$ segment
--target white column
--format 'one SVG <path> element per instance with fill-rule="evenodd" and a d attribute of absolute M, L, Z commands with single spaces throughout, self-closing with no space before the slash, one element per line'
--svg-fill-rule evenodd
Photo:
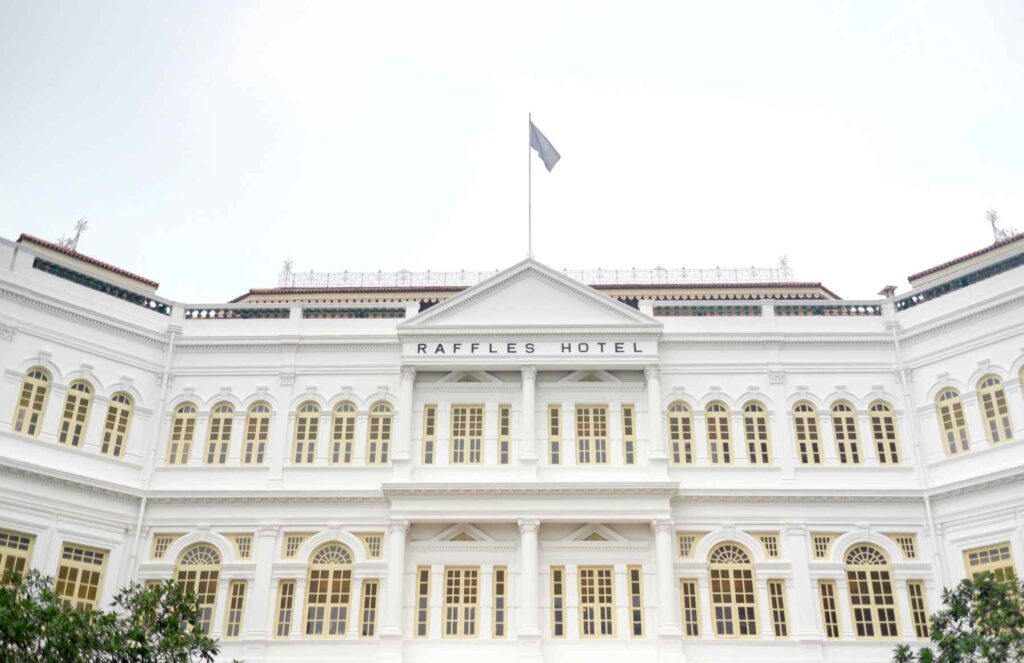
<path fill-rule="evenodd" d="M 650 525 L 655 537 L 657 574 L 656 574 L 658 593 L 659 636 L 681 637 L 682 633 L 679 624 L 679 616 L 677 602 L 678 583 L 675 578 L 673 551 L 673 540 L 674 526 L 670 520 L 654 520 Z"/>
<path fill-rule="evenodd" d="M 219 581 L 217 587 L 215 601 L 211 623 L 212 626 L 210 635 L 215 639 L 220 639 L 223 635 L 224 620 L 227 607 L 227 602 L 228 588 L 230 581 L 222 577 Z"/>
<path fill-rule="evenodd" d="M 901 639 L 916 639 L 916 633 L 911 610 L 907 579 L 903 578 L 895 579 L 894 577 L 896 607 L 900 624 L 899 635 Z"/>
<path fill-rule="evenodd" d="M 305 601 L 308 575 L 304 573 L 296 579 L 295 593 L 293 600 L 293 604 L 292 621 L 290 629 L 289 639 L 294 640 L 302 639 L 304 632 L 306 621 Z"/>
<path fill-rule="evenodd" d="M 836 599 L 840 622 L 841 637 L 845 640 L 851 640 L 855 639 L 855 631 L 852 612 L 850 604 L 850 597 L 849 586 L 847 577 L 845 573 L 836 579 L 836 584 L 837 594 Z"/>
<path fill-rule="evenodd" d="M 541 523 L 537 520 L 519 520 L 518 525 L 520 533 L 520 587 L 521 605 L 519 624 L 519 637 L 540 638 L 539 621 L 538 590 L 538 530 Z"/>
<path fill-rule="evenodd" d="M 714 639 L 715 636 L 711 605 L 712 599 L 710 591 L 710 580 L 707 571 L 697 576 L 699 588 L 699 595 L 698 599 L 699 607 L 698 613 L 700 620 L 700 631 L 702 639 Z"/>
<path fill-rule="evenodd" d="M 970 447 L 972 451 L 988 448 L 991 444 L 988 437 L 986 423 L 983 417 L 977 392 L 972 391 L 962 395 L 961 402 L 970 438 Z"/>
<path fill-rule="evenodd" d="M 405 366 L 401 368 L 401 377 L 398 408 L 398 419 L 396 427 L 395 447 L 393 455 L 393 460 L 406 463 L 410 458 L 410 446 L 413 411 L 413 393 L 416 371 L 414 367 Z"/>
<path fill-rule="evenodd" d="M 519 428 L 521 439 L 519 461 L 536 462 L 538 458 L 536 447 L 536 368 L 532 366 L 527 366 L 521 368 L 522 382 L 522 422 Z"/>
<path fill-rule="evenodd" d="M 820 605 L 817 593 L 817 583 L 811 580 L 809 564 L 809 554 L 810 546 L 807 529 L 803 524 L 786 524 L 784 528 L 785 543 L 784 551 L 790 556 L 792 572 L 791 595 L 793 600 L 789 602 L 789 618 L 793 637 L 797 639 L 817 639 L 818 635 L 817 617 Z"/>
<path fill-rule="evenodd" d="M 265 640 L 273 637 L 276 592 L 277 588 L 277 581 L 271 577 L 278 531 L 278 527 L 260 527 L 255 534 L 253 545 L 253 560 L 256 566 L 254 579 L 248 588 L 249 594 L 246 600 L 246 618 L 244 622 L 245 628 L 242 632 L 242 640 Z"/>
<path fill-rule="evenodd" d="M 389 524 L 387 544 L 388 563 L 387 572 L 387 600 L 382 627 L 380 631 L 381 636 L 389 636 L 400 637 L 402 632 L 401 626 L 405 553 L 406 537 L 409 527 L 409 521 L 394 521 Z"/>
<path fill-rule="evenodd" d="M 871 467 L 878 466 L 877 450 L 875 446 L 869 411 L 858 411 L 856 416 L 858 431 L 858 439 L 862 463 L 867 466 Z"/>
<path fill-rule="evenodd" d="M 345 635 L 347 639 L 359 639 L 359 631 L 362 606 L 363 595 L 366 579 L 360 576 L 352 578 L 351 587 L 349 617 Z"/>
<path fill-rule="evenodd" d="M 651 365 L 643 369 L 647 384 L 648 406 L 648 431 L 650 450 L 650 459 L 667 462 L 667 456 L 665 440 L 662 434 L 661 389 L 659 366 Z"/>
<path fill-rule="evenodd" d="M 758 617 L 761 623 L 759 625 L 759 636 L 763 639 L 770 639 L 774 637 L 774 630 L 772 620 L 772 612 L 770 599 L 768 589 L 768 579 L 758 576 L 756 581 L 757 585 L 758 599 L 760 606 Z"/>

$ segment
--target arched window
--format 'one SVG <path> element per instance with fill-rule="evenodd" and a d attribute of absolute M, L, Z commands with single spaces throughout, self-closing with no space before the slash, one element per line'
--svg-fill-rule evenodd
<path fill-rule="evenodd" d="M 948 455 L 954 455 L 969 450 L 969 437 L 959 392 L 951 387 L 941 391 L 936 398 L 936 406 L 945 449 Z"/>
<path fill-rule="evenodd" d="M 872 434 L 880 464 L 900 464 L 900 457 L 895 417 L 892 408 L 887 402 L 878 401 L 869 406 Z"/>
<path fill-rule="evenodd" d="M 860 464 L 860 454 L 856 416 L 854 408 L 848 402 L 838 402 L 832 405 L 831 414 L 837 453 L 840 464 Z"/>
<path fill-rule="evenodd" d="M 175 409 L 170 432 L 170 438 L 168 448 L 168 465 L 187 464 L 194 436 L 197 413 L 197 407 L 191 403 L 183 403 Z"/>
<path fill-rule="evenodd" d="M 668 412 L 669 434 L 672 464 L 689 464 L 693 462 L 693 432 L 692 415 L 689 407 L 683 401 L 675 401 L 669 407 Z"/>
<path fill-rule="evenodd" d="M 898 638 L 895 603 L 892 584 L 892 574 L 887 560 L 882 552 L 872 545 L 858 544 L 847 552 L 845 562 L 850 594 L 852 617 L 858 638 Z"/>
<path fill-rule="evenodd" d="M 300 405 L 297 411 L 293 444 L 293 462 L 297 464 L 309 464 L 314 462 L 319 425 L 320 410 L 318 404 L 313 401 L 306 401 Z"/>
<path fill-rule="evenodd" d="M 101 453 L 119 457 L 123 454 L 132 414 L 133 402 L 130 396 L 124 392 L 117 392 L 110 399 L 107 410 L 101 446 Z"/>
<path fill-rule="evenodd" d="M 724 543 L 713 549 L 709 557 L 710 589 L 715 630 L 717 637 L 757 637 L 755 596 L 754 571 L 749 554 L 736 543 Z"/>
<path fill-rule="evenodd" d="M 45 407 L 51 381 L 50 374 L 44 369 L 37 367 L 28 370 L 22 384 L 13 420 L 13 432 L 23 433 L 32 436 L 37 436 L 41 427 Z"/>
<path fill-rule="evenodd" d="M 384 464 L 388 463 L 392 432 L 393 418 L 393 412 L 391 406 L 385 402 L 378 402 L 371 406 L 369 419 L 367 449 L 367 464 Z"/>
<path fill-rule="evenodd" d="M 59 442 L 74 447 L 81 447 L 89 414 L 93 394 L 93 390 L 90 384 L 84 381 L 75 381 L 70 384 L 67 392 L 61 418 L 58 437 Z"/>
<path fill-rule="evenodd" d="M 346 631 L 350 609 L 352 566 L 352 554 L 346 546 L 338 543 L 329 543 L 322 546 L 313 554 L 309 570 L 307 586 L 305 635 L 310 636 L 328 636 L 343 637 Z"/>
<path fill-rule="evenodd" d="M 185 550 L 179 559 L 176 572 L 177 584 L 184 591 L 195 595 L 201 608 L 200 625 L 204 633 L 209 634 L 215 607 L 221 560 L 219 552 L 212 545 L 201 543 L 192 546 Z"/>
<path fill-rule="evenodd" d="M 212 410 L 209 425 L 205 460 L 207 464 L 226 464 L 233 426 L 234 408 L 230 403 L 222 402 L 215 405 Z"/>
<path fill-rule="evenodd" d="M 334 408 L 331 437 L 331 463 L 338 464 L 348 464 L 352 462 L 356 422 L 356 407 L 350 402 L 345 401 L 339 404 Z"/>
<path fill-rule="evenodd" d="M 270 416 L 271 410 L 268 404 L 264 402 L 257 402 L 250 406 L 247 413 L 245 429 L 245 445 L 242 457 L 243 464 L 263 464 L 269 435 Z"/>
<path fill-rule="evenodd" d="M 729 423 L 729 410 L 723 403 L 715 401 L 709 404 L 706 408 L 705 412 L 707 436 L 709 449 L 709 457 L 711 464 L 730 464 L 732 460 L 730 444 Z"/>
<path fill-rule="evenodd" d="M 794 423 L 799 456 L 802 464 L 816 465 L 821 463 L 821 449 L 817 412 L 811 403 L 803 401 L 794 405 Z"/>
<path fill-rule="evenodd" d="M 765 408 L 760 402 L 748 402 L 743 409 L 743 415 L 745 434 L 750 464 L 769 464 L 771 460 L 770 440 L 768 428 L 768 422 Z"/>
<path fill-rule="evenodd" d="M 983 417 L 985 421 L 986 433 L 990 442 L 994 444 L 1013 439 L 1013 428 L 1002 383 L 998 376 L 990 375 L 980 379 L 977 388 Z"/>

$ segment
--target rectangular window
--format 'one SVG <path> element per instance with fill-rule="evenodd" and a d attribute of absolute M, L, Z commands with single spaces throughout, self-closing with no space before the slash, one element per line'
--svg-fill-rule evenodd
<path fill-rule="evenodd" d="M 0 577 L 5 572 L 24 574 L 29 565 L 34 537 L 24 534 L 7 530 L 0 530 Z"/>
<path fill-rule="evenodd" d="M 420 638 L 425 638 L 429 636 L 430 567 L 425 566 L 417 567 L 416 578 L 416 603 L 415 620 L 416 624 L 415 637 Z"/>
<path fill-rule="evenodd" d="M 613 567 L 579 567 L 580 638 L 608 638 L 615 636 L 614 616 Z"/>
<path fill-rule="evenodd" d="M 294 602 L 295 590 L 295 581 L 291 580 L 281 580 L 279 584 L 276 616 L 275 637 L 280 638 L 287 638 L 290 634 L 292 622 L 292 614 Z"/>
<path fill-rule="evenodd" d="M 444 638 L 472 638 L 477 636 L 477 628 L 479 567 L 445 567 L 445 625 Z"/>
<path fill-rule="evenodd" d="M 556 405 L 550 405 L 548 409 L 549 454 L 549 464 L 556 465 L 560 464 L 561 458 L 561 413 L 560 406 Z"/>
<path fill-rule="evenodd" d="M 162 559 L 170 545 L 178 538 L 182 535 L 178 534 L 156 534 L 153 538 L 152 551 L 151 555 L 153 559 Z"/>
<path fill-rule="evenodd" d="M 229 405 L 220 405 L 215 407 L 209 422 L 205 463 L 210 464 L 226 464 L 233 425 L 234 409 Z"/>
<path fill-rule="evenodd" d="M 635 413 L 635 407 L 631 404 L 622 404 L 623 445 L 624 464 L 631 465 L 636 463 Z"/>
<path fill-rule="evenodd" d="M 429 465 L 435 463 L 436 437 L 436 429 L 437 409 L 436 405 L 424 405 L 423 432 L 423 463 Z"/>
<path fill-rule="evenodd" d="M 700 624 L 698 590 L 698 582 L 694 579 L 683 579 L 680 581 L 681 601 L 680 605 L 682 614 L 683 632 L 687 638 L 696 638 L 700 636 Z"/>
<path fill-rule="evenodd" d="M 627 570 L 629 594 L 630 621 L 631 629 L 630 633 L 631 637 L 643 637 L 644 633 L 643 606 L 643 584 L 642 571 L 641 567 L 635 566 L 630 566 Z"/>
<path fill-rule="evenodd" d="M 669 407 L 669 437 L 671 449 L 671 460 L 674 465 L 693 463 L 693 429 L 692 416 L 689 408 L 680 401 Z"/>
<path fill-rule="evenodd" d="M 511 431 L 511 406 L 506 404 L 499 405 L 498 416 L 499 421 L 498 440 L 498 460 L 499 464 L 506 465 L 510 462 Z"/>
<path fill-rule="evenodd" d="M 908 560 L 912 560 L 917 559 L 916 538 L 913 534 L 896 534 L 892 536 L 893 540 L 898 544 L 904 556 Z"/>
<path fill-rule="evenodd" d="M 608 462 L 607 453 L 607 406 L 600 406 L 577 405 L 576 410 L 576 430 L 577 464 L 602 464 Z"/>
<path fill-rule="evenodd" d="M 502 566 L 493 568 L 493 592 L 494 602 L 492 626 L 492 633 L 494 638 L 502 638 L 506 637 L 507 624 L 507 571 L 506 567 Z"/>
<path fill-rule="evenodd" d="M 765 465 L 770 463 L 771 459 L 767 416 L 764 408 L 759 403 L 750 403 L 744 407 L 743 417 L 745 434 L 747 444 L 749 461 L 751 465 L 760 464 Z"/>
<path fill-rule="evenodd" d="M 694 547 L 703 535 L 702 533 L 688 532 L 682 532 L 677 534 L 678 550 L 679 556 L 683 558 L 689 558 L 692 556 Z"/>
<path fill-rule="evenodd" d="M 335 464 L 350 464 L 353 459 L 353 455 L 356 427 L 356 414 L 355 407 L 349 403 L 344 403 L 336 408 L 333 417 L 331 429 L 331 454 L 330 463 Z"/>
<path fill-rule="evenodd" d="M 231 581 L 229 588 L 229 597 L 225 631 L 224 637 L 228 639 L 238 638 L 240 634 L 244 612 L 246 593 L 246 581 Z"/>
<path fill-rule="evenodd" d="M 559 566 L 551 568 L 551 597 L 552 619 L 552 638 L 565 638 L 565 574 L 564 567 Z"/>
<path fill-rule="evenodd" d="M 840 633 L 838 610 L 836 600 L 836 591 L 834 581 L 819 581 L 819 590 L 823 622 L 826 638 L 831 639 L 839 639 Z"/>
<path fill-rule="evenodd" d="M 794 416 L 794 423 L 801 465 L 811 464 L 816 465 L 821 463 L 820 440 L 818 430 L 818 421 L 814 410 L 805 403 L 797 406 Z"/>
<path fill-rule="evenodd" d="M 985 572 L 991 573 L 998 581 L 1008 580 L 1014 573 L 1014 567 L 1009 541 L 966 551 L 964 555 L 968 570 L 972 577 L 976 577 Z"/>
<path fill-rule="evenodd" d="M 907 586 L 915 634 L 917 638 L 925 639 L 929 637 L 929 622 L 925 599 L 924 583 L 920 581 L 908 581 Z"/>
<path fill-rule="evenodd" d="M 788 636 L 785 601 L 785 589 L 783 580 L 768 580 L 768 590 L 771 607 L 772 623 L 775 637 L 779 638 L 783 638 Z"/>
<path fill-rule="evenodd" d="M 364 580 L 362 590 L 362 606 L 360 616 L 360 637 L 365 638 L 373 637 L 375 633 L 379 584 L 377 580 Z"/>
<path fill-rule="evenodd" d="M 246 465 L 263 463 L 269 437 L 270 415 L 270 408 L 264 403 L 257 403 L 250 408 L 246 418 L 244 451 L 241 462 Z"/>
<path fill-rule="evenodd" d="M 482 405 L 455 405 L 452 409 L 451 440 L 451 454 L 450 463 L 455 464 L 478 464 L 482 462 L 483 427 L 484 409 Z"/>
<path fill-rule="evenodd" d="M 80 610 L 91 609 L 97 606 L 106 556 L 106 552 L 73 544 L 64 544 L 55 587 L 56 592 L 68 606 Z"/>
<path fill-rule="evenodd" d="M 373 559 L 379 559 L 382 554 L 382 534 L 376 533 L 368 533 L 366 534 L 360 534 L 359 537 L 363 542 L 366 549 L 368 558 Z"/>

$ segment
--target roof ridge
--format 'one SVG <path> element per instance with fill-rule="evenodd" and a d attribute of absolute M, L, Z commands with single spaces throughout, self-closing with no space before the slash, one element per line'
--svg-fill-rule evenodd
<path fill-rule="evenodd" d="M 17 240 L 18 243 L 27 242 L 41 246 L 45 248 L 82 261 L 150 286 L 155 289 L 159 287 L 159 283 L 126 270 L 61 245 L 23 232 Z"/>

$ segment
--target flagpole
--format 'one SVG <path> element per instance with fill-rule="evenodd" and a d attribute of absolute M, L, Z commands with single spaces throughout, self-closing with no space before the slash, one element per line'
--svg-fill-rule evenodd
<path fill-rule="evenodd" d="M 528 112 L 528 251 L 527 258 L 533 258 L 532 247 L 532 155 L 531 151 L 532 127 L 532 112 Z"/>

